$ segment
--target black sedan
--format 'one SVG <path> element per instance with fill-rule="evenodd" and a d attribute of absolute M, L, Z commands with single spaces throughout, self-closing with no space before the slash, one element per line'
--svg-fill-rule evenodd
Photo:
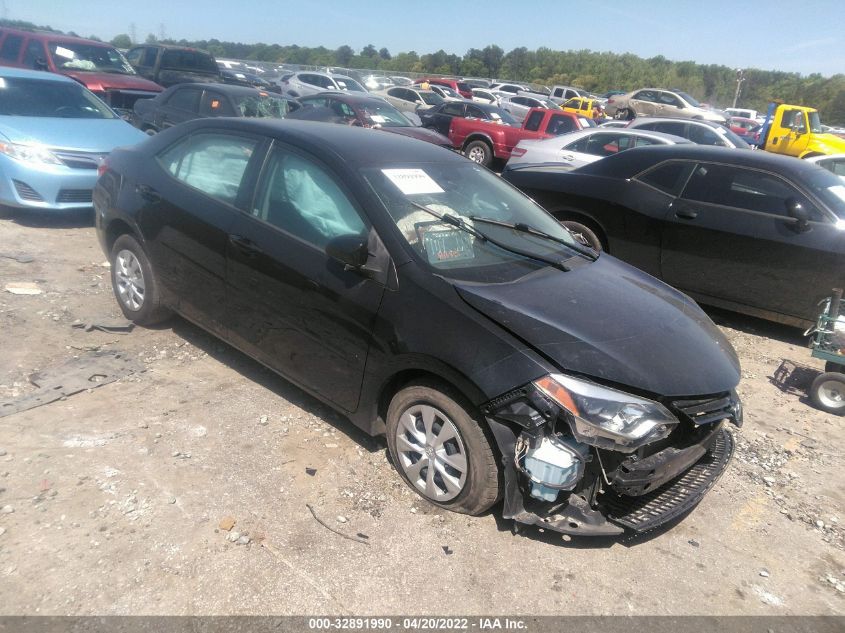
<path fill-rule="evenodd" d="M 603 249 L 695 297 L 703 303 L 802 327 L 815 321 L 819 310 L 818 302 L 845 283 L 845 189 L 841 180 L 825 170 L 804 161 L 760 151 L 745 152 L 715 147 L 679 145 L 639 148 L 610 157 L 566 174 L 550 167 L 528 166 L 503 173 L 503 177 L 529 194 L 591 246 Z"/>
<path fill-rule="evenodd" d="M 299 107 L 298 102 L 266 91 L 248 87 L 222 84 L 182 83 L 170 87 L 152 99 L 136 100 L 130 121 L 138 128 L 152 134 L 182 122 L 205 117 L 235 117 L 282 118 Z"/>
<path fill-rule="evenodd" d="M 376 129 L 421 140 L 448 148 L 452 147 L 448 137 L 435 131 L 414 125 L 403 113 L 383 98 L 349 91 L 324 91 L 317 94 L 303 97 L 298 100 L 303 107 L 298 111 L 291 114 L 290 119 L 344 124 Z"/>
<path fill-rule="evenodd" d="M 131 148 L 118 149 L 109 155 L 94 194 L 98 238 L 111 263 L 113 291 L 124 315 L 140 324 L 156 323 L 174 311 L 225 340 L 340 411 L 370 434 L 385 434 L 394 465 L 408 485 L 431 503 L 459 512 L 479 514 L 504 497 L 504 517 L 572 534 L 595 535 L 647 530 L 680 516 L 696 505 L 727 465 L 734 445 L 725 424 L 740 421 L 740 405 L 733 390 L 739 380 L 739 364 L 728 341 L 697 306 L 685 296 L 622 262 L 582 246 L 550 215 L 491 172 L 450 151 L 409 138 L 353 127 L 290 121 L 202 119 L 171 128 Z"/>
<path fill-rule="evenodd" d="M 519 122 L 515 120 L 511 114 L 496 106 L 468 101 L 447 101 L 422 112 L 421 110 L 418 114 L 424 127 L 432 129 L 448 137 L 451 122 L 454 117 L 475 118 L 499 122 L 519 127 Z"/>

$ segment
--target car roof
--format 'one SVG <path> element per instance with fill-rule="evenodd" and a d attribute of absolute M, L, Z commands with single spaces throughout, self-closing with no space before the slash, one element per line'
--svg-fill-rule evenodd
<path fill-rule="evenodd" d="M 4 27 L 0 27 L 0 34 L 5 33 L 12 33 L 16 35 L 24 35 L 41 40 L 48 40 L 65 43 L 80 43 L 88 45 L 94 45 L 107 48 L 115 48 L 109 43 L 76 36 L 67 35 L 56 32 L 38 30 L 16 29 Z"/>
<path fill-rule="evenodd" d="M 51 81 L 79 83 L 69 77 L 55 73 L 44 71 L 40 71 L 0 66 L 0 77 L 11 78 L 39 79 L 46 81 Z"/>
<path fill-rule="evenodd" d="M 387 103 L 382 97 L 374 93 L 363 93 L 355 91 L 326 90 L 318 93 L 299 98 L 300 101 L 311 101 L 331 96 L 336 97 L 340 100 L 348 103 L 357 105 L 376 104 L 383 106 Z"/>
<path fill-rule="evenodd" d="M 171 94 L 179 89 L 188 87 L 202 90 L 209 89 L 233 96 L 238 95 L 253 95 L 257 93 L 263 93 L 269 95 L 284 98 L 288 98 L 277 93 L 273 93 L 263 89 L 251 87 L 228 84 L 214 83 L 182 83 L 173 85 L 164 92 Z"/>
<path fill-rule="evenodd" d="M 763 151 L 747 151 L 722 147 L 692 144 L 661 145 L 649 146 L 630 149 L 579 168 L 576 172 L 605 176 L 610 176 L 622 179 L 629 178 L 660 162 L 670 160 L 692 160 L 723 163 L 738 166 L 769 170 L 778 173 L 787 173 L 793 176 L 803 177 L 812 175 L 822 168 L 796 158 Z"/>
<path fill-rule="evenodd" d="M 705 125 L 712 128 L 720 128 L 725 127 L 717 122 L 700 119 L 692 119 L 677 117 L 658 117 L 638 116 L 628 124 L 631 129 L 636 129 L 639 123 L 668 122 L 675 122 L 690 123 L 698 125 Z"/>
<path fill-rule="evenodd" d="M 322 158 L 333 155 L 337 164 L 358 167 L 395 165 L 453 161 L 457 165 L 465 165 L 467 161 L 462 156 L 431 143 L 396 134 L 389 134 L 366 128 L 319 122 L 269 119 L 231 118 L 199 118 L 171 128 L 174 132 L 178 130 L 185 134 L 197 129 L 217 129 L 229 132 L 241 132 L 276 138 L 316 153 Z M 160 139 L 166 145 L 172 141 L 173 136 Z M 158 151 L 157 144 L 152 144 L 151 151 Z M 158 141 L 163 133 L 150 140 Z"/>

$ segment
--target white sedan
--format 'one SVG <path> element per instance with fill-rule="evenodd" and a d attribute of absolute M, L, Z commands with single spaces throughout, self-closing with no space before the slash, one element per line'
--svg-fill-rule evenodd
<path fill-rule="evenodd" d="M 818 165 L 837 175 L 845 181 L 845 154 L 832 154 L 830 155 L 822 155 L 816 156 L 806 159 L 808 161 Z"/>
<path fill-rule="evenodd" d="M 513 150 L 507 165 L 507 169 L 517 164 L 533 164 L 550 163 L 562 165 L 570 169 L 575 169 L 603 158 L 631 148 L 650 145 L 673 144 L 689 144 L 689 140 L 665 133 L 627 129 L 590 128 L 547 139 L 520 141 Z"/>

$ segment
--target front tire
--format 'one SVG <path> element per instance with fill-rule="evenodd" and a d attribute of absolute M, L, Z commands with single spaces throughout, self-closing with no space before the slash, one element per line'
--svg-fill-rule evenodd
<path fill-rule="evenodd" d="M 466 157 L 474 162 L 486 167 L 489 167 L 493 159 L 493 154 L 492 149 L 485 141 L 475 140 L 466 145 L 463 152 Z"/>
<path fill-rule="evenodd" d="M 602 252 L 604 250 L 602 242 L 598 235 L 589 227 L 577 221 L 565 220 L 559 222 L 581 243 L 589 247 L 598 252 Z"/>
<path fill-rule="evenodd" d="M 136 239 L 130 235 L 124 234 L 117 238 L 112 248 L 110 258 L 112 284 L 115 297 L 125 317 L 139 325 L 151 325 L 167 319 L 171 314 L 170 310 L 162 304 L 158 282 L 147 255 Z"/>
<path fill-rule="evenodd" d="M 815 407 L 830 414 L 841 415 L 845 412 L 845 375 L 838 372 L 827 372 L 818 376 L 812 383 L 809 396 L 812 403 Z"/>
<path fill-rule="evenodd" d="M 502 488 L 501 475 L 489 435 L 476 419 L 461 397 L 450 389 L 432 382 L 423 382 L 405 387 L 394 396 L 388 409 L 386 422 L 388 447 L 395 467 L 407 484 L 427 501 L 451 511 L 473 515 L 482 514 L 498 500 Z"/>

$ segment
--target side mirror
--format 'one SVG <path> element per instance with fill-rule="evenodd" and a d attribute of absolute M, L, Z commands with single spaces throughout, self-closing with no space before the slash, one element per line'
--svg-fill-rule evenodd
<path fill-rule="evenodd" d="M 803 205 L 793 198 L 789 198 L 786 202 L 786 206 L 789 217 L 793 218 L 795 226 L 798 231 L 803 231 L 807 229 L 809 223 L 810 215 Z"/>
<path fill-rule="evenodd" d="M 365 236 L 353 234 L 339 236 L 330 240 L 326 246 L 326 253 L 332 258 L 343 264 L 346 269 L 354 269 L 359 270 L 364 267 L 368 259 L 367 240 Z"/>

